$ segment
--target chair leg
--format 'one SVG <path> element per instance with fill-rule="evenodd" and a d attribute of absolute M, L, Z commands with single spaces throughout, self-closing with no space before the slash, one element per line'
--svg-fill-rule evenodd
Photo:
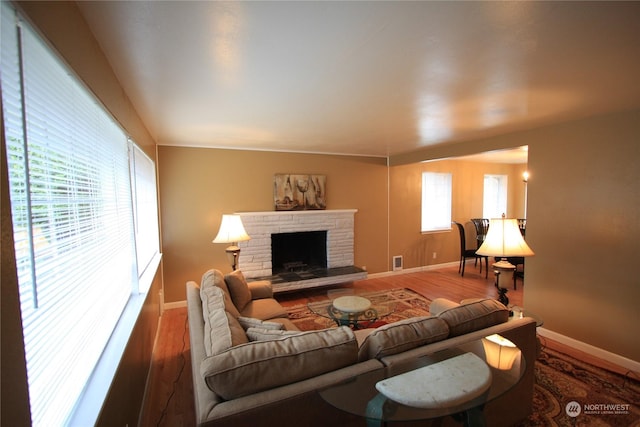
<path fill-rule="evenodd" d="M 466 258 L 464 256 L 462 259 L 462 268 L 461 275 L 463 278 L 464 274 L 465 266 L 466 262 Z"/>

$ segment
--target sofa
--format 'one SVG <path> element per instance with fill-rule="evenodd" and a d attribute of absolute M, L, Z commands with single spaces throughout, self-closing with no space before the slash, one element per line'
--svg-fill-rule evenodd
<path fill-rule="evenodd" d="M 345 326 L 316 331 L 301 331 L 288 319 L 286 311 L 274 298 L 268 281 L 247 282 L 239 270 L 225 275 L 213 268 L 204 274 L 200 283 L 190 281 L 186 283 L 192 376 L 197 426 L 223 426 L 320 425 L 365 426 L 365 420 L 332 407 L 321 398 L 317 391 L 367 372 L 382 369 L 448 348 L 458 346 L 494 334 L 499 334 L 516 344 L 525 358 L 526 367 L 522 380 L 507 393 L 484 406 L 487 426 L 510 426 L 527 417 L 532 411 L 534 377 L 533 366 L 537 351 L 536 322 L 530 318 L 509 319 L 509 310 L 497 301 L 485 299 L 457 303 L 443 299 L 435 299 L 430 306 L 430 316 L 416 317 L 370 329 L 354 331 Z M 451 417 L 438 421 L 439 425 L 458 425 Z M 392 425 L 429 425 L 423 422 Z"/>

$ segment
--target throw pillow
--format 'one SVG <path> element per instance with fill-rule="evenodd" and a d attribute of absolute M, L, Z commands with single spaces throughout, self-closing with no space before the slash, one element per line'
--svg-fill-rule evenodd
<path fill-rule="evenodd" d="M 269 341 L 283 338 L 288 336 L 300 334 L 303 332 L 297 331 L 278 330 L 270 329 L 266 329 L 254 327 L 249 327 L 246 331 L 247 338 L 251 341 Z"/>
<path fill-rule="evenodd" d="M 240 270 L 236 270 L 229 274 L 225 275 L 224 280 L 226 283 L 228 288 L 233 302 L 238 311 L 242 312 L 245 307 L 251 300 L 252 296 L 244 276 Z"/>
<path fill-rule="evenodd" d="M 353 332 L 347 326 L 338 328 L 306 332 L 288 336 L 281 339 L 269 341 L 258 341 L 233 347 L 215 356 L 205 358 L 200 365 L 200 373 L 204 378 L 209 389 L 224 399 L 229 400 L 304 380 L 357 363 L 357 344 Z"/>
<path fill-rule="evenodd" d="M 265 321 L 259 319 L 241 316 L 237 320 L 245 331 L 251 328 L 258 328 L 274 330 L 281 330 L 285 329 L 284 324 L 275 322 Z"/>
<path fill-rule="evenodd" d="M 359 361 L 362 361 L 375 358 L 379 359 L 394 354 L 447 338 L 449 334 L 449 329 L 446 322 L 436 317 L 428 317 L 422 316 L 407 319 L 385 325 L 378 328 L 369 334 L 362 344 L 359 350 Z"/>

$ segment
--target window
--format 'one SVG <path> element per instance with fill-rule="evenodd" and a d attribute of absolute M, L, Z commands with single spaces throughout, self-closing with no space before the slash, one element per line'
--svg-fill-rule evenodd
<path fill-rule="evenodd" d="M 138 278 L 146 271 L 154 258 L 159 252 L 158 230 L 156 177 L 155 172 L 155 164 L 136 144 L 130 143 L 131 170 L 133 197 L 135 202 L 134 217 L 135 221 L 134 225 L 138 272 Z M 139 290 L 144 293 L 148 290 L 148 286 Z"/>
<path fill-rule="evenodd" d="M 451 211 L 452 177 L 450 173 L 443 173 L 423 172 L 422 177 L 422 211 L 421 232 L 451 230 Z"/>
<path fill-rule="evenodd" d="M 32 422 L 34 426 L 67 425 L 132 295 L 138 294 L 139 279 L 150 258 L 158 254 L 157 211 L 154 164 L 133 143 L 96 100 L 28 26 L 18 20 L 10 5 L 2 2 L 2 71 L 1 82 L 10 192 Z"/>
<path fill-rule="evenodd" d="M 483 218 L 500 218 L 502 215 L 507 213 L 507 191 L 508 175 L 497 175 L 485 174 L 484 179 L 483 204 Z"/>

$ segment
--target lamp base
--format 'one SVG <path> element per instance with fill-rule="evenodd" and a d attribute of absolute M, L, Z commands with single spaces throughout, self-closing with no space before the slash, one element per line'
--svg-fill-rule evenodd
<path fill-rule="evenodd" d="M 508 289 L 498 287 L 498 301 L 504 305 L 504 306 L 508 307 L 509 301 L 509 299 L 506 294 L 508 291 Z"/>
<path fill-rule="evenodd" d="M 237 246 L 232 245 L 232 246 L 227 247 L 225 250 L 228 260 L 232 267 L 232 271 L 235 271 L 237 269 L 238 261 L 240 250 L 241 249 Z"/>
<path fill-rule="evenodd" d="M 507 294 L 508 290 L 506 287 L 507 283 L 515 272 L 516 267 L 507 260 L 503 258 L 502 260 L 493 264 L 494 272 L 496 278 L 495 285 L 498 291 L 498 301 L 504 305 L 508 307 L 509 301 Z"/>

